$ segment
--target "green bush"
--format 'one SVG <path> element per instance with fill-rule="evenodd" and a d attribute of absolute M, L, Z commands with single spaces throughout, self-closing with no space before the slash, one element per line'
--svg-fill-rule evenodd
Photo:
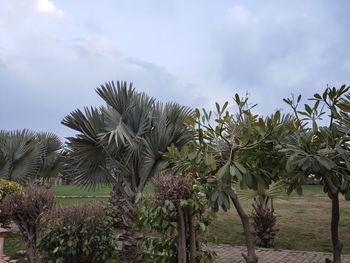
<path fill-rule="evenodd" d="M 18 192 L 23 190 L 22 186 L 15 182 L 10 181 L 2 179 L 0 179 L 0 203 L 1 203 L 4 198 L 9 195 L 13 193 Z M 0 225 L 5 227 L 9 225 L 10 221 L 10 220 L 9 216 L 4 213 L 2 208 L 0 204 L 0 224 Z"/>
<path fill-rule="evenodd" d="M 38 244 L 38 249 L 42 257 L 43 262 L 67 263 L 82 262 L 89 263 L 108 262 L 112 260 L 116 261 L 116 247 L 115 240 L 116 234 L 113 230 L 113 219 L 109 216 L 109 211 L 100 206 L 102 204 L 81 204 L 65 207 L 57 207 L 43 217 L 41 224 L 40 238 Z"/>
<path fill-rule="evenodd" d="M 208 263 L 213 262 L 217 256 L 216 252 L 211 250 L 206 246 L 207 242 L 205 236 L 207 232 L 214 215 L 206 210 L 208 200 L 203 193 L 203 186 L 193 176 L 192 178 L 181 175 L 175 175 L 171 176 L 161 176 L 154 178 L 153 182 L 154 186 L 154 195 L 139 199 L 139 208 L 137 211 L 137 215 L 139 226 L 143 228 L 144 235 L 139 245 L 142 251 L 144 251 L 143 262 L 150 262 L 173 263 L 182 261 Z"/>

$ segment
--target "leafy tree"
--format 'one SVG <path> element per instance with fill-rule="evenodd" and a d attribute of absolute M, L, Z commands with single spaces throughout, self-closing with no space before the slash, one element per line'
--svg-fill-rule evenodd
<path fill-rule="evenodd" d="M 221 107 L 216 103 L 217 109 L 215 119 L 212 119 L 212 113 L 203 109 L 202 113 L 197 109 L 194 117 L 190 122 L 194 139 L 191 143 L 180 149 L 172 145 L 166 155 L 174 172 L 192 173 L 201 177 L 201 181 L 205 186 L 207 196 L 213 209 L 217 211 L 220 207 L 225 211 L 229 209 L 232 202 L 242 222 L 247 246 L 248 254 L 243 256 L 248 263 L 257 262 L 258 258 L 255 253 L 254 242 L 249 223 L 249 217 L 242 207 L 236 192 L 236 188 L 247 188 L 257 190 L 260 186 L 267 188 L 272 182 L 277 180 L 280 175 L 285 172 L 285 158 L 275 147 L 285 135 L 286 127 L 292 126 L 292 118 L 288 116 L 283 116 L 278 112 L 266 118 L 260 117 L 252 112 L 255 105 L 250 106 L 247 97 L 241 99 L 237 93 L 234 98 L 238 108 L 237 114 L 232 114 L 227 111 L 228 101 Z"/>
<path fill-rule="evenodd" d="M 97 88 L 96 92 L 104 101 L 107 105 L 99 107 L 87 107 L 82 111 L 78 109 L 66 116 L 62 123 L 78 132 L 77 136 L 68 138 L 67 147 L 68 163 L 76 183 L 88 187 L 103 183 L 113 184 L 114 188 L 111 194 L 110 202 L 114 211 L 114 215 L 120 219 L 118 227 L 124 229 L 124 233 L 119 237 L 123 244 L 123 254 L 129 255 L 129 262 L 138 258 L 136 247 L 136 238 L 138 234 L 134 227 L 135 219 L 132 212 L 135 206 L 136 197 L 144 188 L 147 182 L 160 171 L 164 163 L 164 159 L 162 155 L 172 143 L 180 147 L 185 144 L 187 139 L 183 136 L 186 132 L 187 128 L 184 123 L 186 118 L 192 113 L 191 109 L 174 103 L 168 103 L 164 104 L 143 93 L 136 92 L 132 85 L 125 82 L 110 82 Z"/>
<path fill-rule="evenodd" d="M 26 183 L 32 180 L 42 178 L 46 179 L 56 175 L 62 168 L 62 160 L 63 156 L 61 152 L 61 143 L 59 138 L 55 134 L 49 133 L 37 133 L 24 129 L 25 130 L 7 131 L 0 131 L 0 178 L 21 183 Z"/>
<path fill-rule="evenodd" d="M 350 88 L 344 85 L 339 88 L 331 88 L 327 87 L 321 95 L 317 93 L 310 99 L 311 103 L 304 105 L 304 110 L 299 110 L 299 106 L 301 99 L 301 94 L 297 98 L 293 97 L 284 100 L 291 108 L 295 114 L 296 120 L 294 124 L 297 129 L 290 136 L 286 137 L 286 141 L 282 145 L 282 152 L 286 153 L 288 160 L 286 164 L 286 168 L 290 175 L 287 179 L 289 182 L 291 192 L 295 188 L 301 193 L 304 178 L 312 174 L 321 181 L 324 187 L 324 191 L 332 201 L 331 230 L 331 235 L 333 247 L 333 260 L 327 259 L 326 262 L 341 263 L 341 258 L 342 244 L 339 239 L 338 231 L 338 227 L 340 215 L 339 210 L 339 194 L 343 194 L 348 201 L 350 199 L 349 174 L 350 163 L 349 162 L 349 132 L 350 130 L 348 112 L 350 112 L 350 96 L 348 92 Z M 326 122 L 322 119 L 325 114 L 328 114 L 328 126 L 321 126 Z"/>

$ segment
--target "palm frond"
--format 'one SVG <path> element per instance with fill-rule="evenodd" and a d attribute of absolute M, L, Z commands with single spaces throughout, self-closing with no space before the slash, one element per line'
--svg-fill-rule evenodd
<path fill-rule="evenodd" d="M 193 113 L 190 108 L 173 103 L 164 104 L 145 94 L 136 92 L 132 85 L 125 82 L 108 82 L 96 89 L 97 94 L 105 101 L 107 105 L 97 108 L 85 108 L 84 112 L 77 110 L 66 117 L 61 123 L 79 132 L 75 137 L 68 138 L 67 147 L 70 163 L 69 167 L 75 170 L 75 181 L 84 185 L 95 184 L 101 182 L 123 181 L 124 185 L 128 184 L 134 189 L 142 190 L 145 183 L 152 177 L 159 172 L 164 161 L 161 154 L 172 144 L 182 147 L 189 139 L 184 134 L 188 131 L 184 121 Z"/>
<path fill-rule="evenodd" d="M 270 184 L 269 188 L 266 188 L 259 184 L 257 190 L 243 189 L 236 189 L 237 195 L 238 197 L 239 195 L 240 200 L 248 201 L 252 201 L 254 198 L 259 197 L 263 197 L 265 196 L 273 199 L 277 199 L 282 198 L 286 196 L 286 184 L 282 181 L 278 181 L 271 184 Z"/>
<path fill-rule="evenodd" d="M 55 167 L 57 167 L 58 159 L 53 156 L 59 156 L 59 151 L 61 147 L 61 143 L 58 137 L 51 133 L 37 133 L 27 130 L 17 130 L 12 132 L 2 131 L 0 133 L 0 177 L 9 180 L 25 183 L 30 180 L 41 176 L 41 171 L 45 171 L 46 176 L 54 175 L 55 170 L 50 169 L 53 162 L 52 159 L 55 159 Z"/>

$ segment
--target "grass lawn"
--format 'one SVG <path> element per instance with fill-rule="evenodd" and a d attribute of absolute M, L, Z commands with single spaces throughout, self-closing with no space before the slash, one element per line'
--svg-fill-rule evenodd
<path fill-rule="evenodd" d="M 278 217 L 277 226 L 279 230 L 276 237 L 275 249 L 283 249 L 319 251 L 331 252 L 330 229 L 330 221 L 331 203 L 329 198 L 323 193 L 321 186 L 305 186 L 303 196 L 295 194 L 274 201 L 275 211 Z M 216 237 L 220 243 L 236 245 L 244 245 L 244 238 L 241 223 L 233 208 L 227 212 L 220 211 L 217 217 L 210 228 L 210 238 Z M 86 190 L 76 186 L 59 186 L 51 188 L 57 197 L 57 204 L 68 205 L 85 202 L 107 202 L 107 198 L 61 198 L 58 196 L 107 196 L 112 189 L 109 187 L 102 187 L 95 190 Z M 340 206 L 341 216 L 339 229 L 341 239 L 344 244 L 343 253 L 350 253 L 350 203 L 341 198 Z M 23 242 L 17 234 L 11 234 L 5 240 L 5 254 L 14 257 L 17 251 L 24 248 Z M 242 203 L 247 212 L 251 211 L 251 203 L 247 201 Z M 146 188 L 146 192 L 151 191 Z"/>
<path fill-rule="evenodd" d="M 112 189 L 110 186 L 103 186 L 97 187 L 94 189 L 88 189 L 73 185 L 64 185 L 60 186 L 53 186 L 51 189 L 54 194 L 59 197 L 60 196 L 108 196 Z"/>
<path fill-rule="evenodd" d="M 276 237 L 275 244 L 276 249 L 308 250 L 313 251 L 322 251 L 331 252 L 330 227 L 331 203 L 329 198 L 322 192 L 321 186 L 305 186 L 303 195 L 299 196 L 293 193 L 291 196 L 274 201 L 274 206 L 277 217 L 277 227 L 279 230 Z M 244 245 L 244 239 L 243 232 L 239 217 L 232 208 L 229 212 L 220 212 L 210 229 L 210 235 L 218 238 L 219 242 L 228 244 L 239 245 Z M 350 253 L 350 203 L 341 198 L 340 205 L 341 218 L 339 226 L 340 238 L 344 244 L 343 253 Z M 252 212 L 251 202 L 243 202 L 243 206 L 247 212 Z"/>

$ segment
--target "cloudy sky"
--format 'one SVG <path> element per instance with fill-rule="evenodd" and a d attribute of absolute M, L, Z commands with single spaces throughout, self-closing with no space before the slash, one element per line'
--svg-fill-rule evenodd
<path fill-rule="evenodd" d="M 73 134 L 70 130 L 59 123 L 63 117 L 73 110 L 88 105 L 98 105 L 102 103 L 94 91 L 97 86 L 109 80 L 123 80 L 132 81 L 137 89 L 165 101 L 172 100 L 194 107 L 211 107 L 215 101 L 222 102 L 229 100 L 237 92 L 243 95 L 247 90 L 253 101 L 259 104 L 257 110 L 261 113 L 267 113 L 284 106 L 281 99 L 293 93 L 309 96 L 328 85 L 335 86 L 345 83 L 350 84 L 350 16 L 350 0 L 329 1 L 315 0 L 294 1 L 286 0 L 225 1 L 183 0 L 109 0 L 92 1 L 86 0 L 0 0 L 0 129 L 28 128 L 55 132 L 62 137 Z"/>

